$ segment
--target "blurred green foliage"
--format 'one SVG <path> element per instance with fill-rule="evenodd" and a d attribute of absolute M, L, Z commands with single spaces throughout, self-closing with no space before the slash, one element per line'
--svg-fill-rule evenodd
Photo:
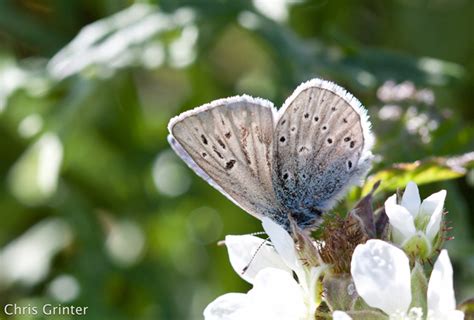
<path fill-rule="evenodd" d="M 267 98 L 280 105 L 299 82 L 315 77 L 330 79 L 347 88 L 367 106 L 377 138 L 374 169 L 365 190 L 380 177 L 383 181 L 376 200 L 380 207 L 387 196 L 411 179 L 422 185 L 422 197 L 442 188 L 448 191 L 446 206 L 454 240 L 446 243 L 455 266 L 457 301 L 474 296 L 473 196 L 474 186 L 473 156 L 474 144 L 474 42 L 473 31 L 474 2 L 469 0 L 307 1 L 164 0 L 160 1 L 0 0 L 0 175 L 0 306 L 11 303 L 33 307 L 52 302 L 90 307 L 84 319 L 200 319 L 204 306 L 221 293 L 249 289 L 230 268 L 224 248 L 215 245 L 227 234 L 242 234 L 261 230 L 260 224 L 198 178 L 171 152 L 166 140 L 168 119 L 180 112 L 224 96 L 246 93 Z M 364 193 L 364 189 L 354 189 L 336 211 L 343 213 Z M 8 319 L 39 319 L 43 317 L 17 315 Z"/>

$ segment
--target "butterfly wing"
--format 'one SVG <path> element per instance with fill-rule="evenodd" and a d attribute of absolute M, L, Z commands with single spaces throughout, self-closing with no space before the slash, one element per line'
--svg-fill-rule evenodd
<path fill-rule="evenodd" d="M 313 79 L 299 86 L 279 111 L 274 135 L 273 184 L 277 200 L 294 218 L 301 227 L 312 225 L 321 213 L 331 208 L 348 187 L 359 182 L 369 169 L 371 156 L 370 149 L 373 143 L 373 138 L 366 113 L 359 101 L 342 88 L 330 82 L 318 79 Z"/>
<path fill-rule="evenodd" d="M 277 214 L 276 202 L 272 186 L 271 169 L 274 117 L 275 112 L 272 103 L 268 101 L 247 96 L 241 96 L 218 100 L 186 112 L 172 119 L 169 124 L 170 135 L 169 140 L 176 152 L 188 165 L 192 169 L 214 187 L 246 211 L 258 218 Z"/>

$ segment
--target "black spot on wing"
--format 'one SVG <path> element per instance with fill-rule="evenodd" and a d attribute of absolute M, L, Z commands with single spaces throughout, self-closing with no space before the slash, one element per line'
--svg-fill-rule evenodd
<path fill-rule="evenodd" d="M 232 159 L 230 160 L 226 163 L 226 170 L 229 170 L 233 168 L 236 162 L 236 160 Z"/>
<path fill-rule="evenodd" d="M 217 141 L 220 146 L 224 149 L 226 149 L 226 147 L 222 140 L 218 138 Z"/>
<path fill-rule="evenodd" d="M 215 154 L 221 159 L 223 159 L 223 157 L 221 153 L 217 150 L 216 146 L 213 146 L 212 148 Z"/>

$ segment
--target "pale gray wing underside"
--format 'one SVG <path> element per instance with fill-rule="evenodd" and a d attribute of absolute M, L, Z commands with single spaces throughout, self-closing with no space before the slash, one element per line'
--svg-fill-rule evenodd
<path fill-rule="evenodd" d="M 365 111 L 354 97 L 338 86 L 329 82 L 316 79 L 299 86 L 280 111 L 274 134 L 273 183 L 277 200 L 281 205 L 294 215 L 300 225 L 304 225 L 306 220 L 310 225 L 314 216 L 331 208 L 348 187 L 358 182 L 366 173 L 370 165 L 372 137 L 370 131 L 370 126 Z"/>
<path fill-rule="evenodd" d="M 192 158 L 172 135 L 168 135 L 167 139 L 170 145 L 174 151 L 187 165 L 191 169 L 200 177 L 204 180 L 210 185 L 227 197 L 232 201 L 234 201 L 207 173 L 200 168 Z"/>
<path fill-rule="evenodd" d="M 246 96 L 218 100 L 190 111 L 186 112 L 170 121 L 169 130 L 171 134 L 170 141 L 177 154 L 200 176 L 242 208 L 258 218 L 276 215 L 278 211 L 272 185 L 271 171 L 273 135 L 273 116 L 274 110 L 272 104 L 266 100 L 253 98 Z"/>

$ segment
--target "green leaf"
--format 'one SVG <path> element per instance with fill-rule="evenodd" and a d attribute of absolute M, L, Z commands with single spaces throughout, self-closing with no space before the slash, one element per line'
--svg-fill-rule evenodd
<path fill-rule="evenodd" d="M 392 191 L 398 188 L 404 188 L 409 181 L 413 181 L 419 185 L 458 178 L 464 176 L 467 172 L 467 168 L 471 168 L 474 164 L 474 151 L 460 156 L 452 157 L 434 157 L 424 160 L 416 161 L 412 163 L 397 163 L 388 168 L 379 171 L 369 177 L 362 190 L 362 195 L 368 194 L 372 189 L 375 183 L 381 180 L 381 184 L 378 191 Z"/>

